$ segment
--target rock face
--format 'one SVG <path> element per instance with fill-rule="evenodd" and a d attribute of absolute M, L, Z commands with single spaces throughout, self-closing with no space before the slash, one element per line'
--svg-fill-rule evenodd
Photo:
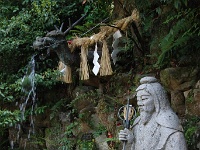
<path fill-rule="evenodd" d="M 104 134 L 102 135 L 101 135 L 95 138 L 97 145 L 98 150 L 109 150 L 110 149 L 106 141 L 104 140 L 107 138 L 105 134 Z"/>
<path fill-rule="evenodd" d="M 187 114 L 196 116 L 200 116 L 200 88 L 199 83 L 200 85 L 200 80 L 199 80 L 193 89 L 192 89 L 188 91 L 184 92 L 186 100 L 186 106 Z"/>
<path fill-rule="evenodd" d="M 171 103 L 172 107 L 176 113 L 180 116 L 184 116 L 187 112 L 185 111 L 188 103 L 186 103 L 187 101 L 187 97 L 185 97 L 184 92 L 185 92 L 194 88 L 195 83 L 197 82 L 199 69 L 198 68 L 188 67 L 178 67 L 176 68 L 167 68 L 161 71 L 160 74 L 160 78 L 162 83 L 169 92 L 170 92 L 171 96 Z M 198 114 L 198 112 L 196 112 L 198 109 L 198 107 L 194 106 L 196 107 L 195 110 L 192 110 L 191 114 Z M 198 99 L 198 94 L 195 94 L 196 99 L 195 103 L 197 103 Z M 197 93 L 197 92 L 198 91 L 194 92 Z"/>
<path fill-rule="evenodd" d="M 179 91 L 171 91 L 171 105 L 174 111 L 180 116 L 184 116 L 185 114 L 186 107 L 185 104 L 185 98 L 183 92 Z"/>
<path fill-rule="evenodd" d="M 188 67 L 179 67 L 175 68 L 167 68 L 161 71 L 160 74 L 160 78 L 162 83 L 168 90 L 173 91 L 184 91 L 188 90 L 193 87 L 196 81 L 198 74 L 199 70 L 198 68 Z"/>
<path fill-rule="evenodd" d="M 24 125 L 23 128 L 19 134 L 20 137 L 17 141 L 17 129 L 11 128 L 9 130 L 10 147 L 26 149 L 32 149 L 36 150 L 43 149 L 54 150 L 59 148 L 57 147 L 67 148 L 66 145 L 70 145 L 72 147 L 76 147 L 80 144 L 74 141 L 85 143 L 80 140 L 85 133 L 91 133 L 95 135 L 94 139 L 97 149 L 102 150 L 108 150 L 113 146 L 111 141 L 115 139 L 115 146 L 119 148 L 115 150 L 122 149 L 122 144 L 114 138 L 118 137 L 117 131 L 123 129 L 122 123 L 116 115 L 119 107 L 123 106 L 126 102 L 127 83 L 130 81 L 130 75 L 124 73 L 111 79 L 107 85 L 102 87 L 102 89 L 96 89 L 96 86 L 77 86 L 70 94 L 70 98 L 67 97 L 68 93 L 67 86 L 63 86 L 56 89 L 63 89 L 51 91 L 44 93 L 44 97 L 39 98 L 57 105 L 58 100 L 66 98 L 66 99 L 59 109 L 53 109 L 53 112 L 50 107 L 42 114 L 35 116 L 35 123 L 36 135 L 30 135 L 31 139 L 28 139 L 29 131 L 29 122 Z M 200 80 L 197 82 L 198 74 L 198 69 L 192 68 L 168 68 L 161 71 L 160 76 L 161 82 L 171 95 L 171 105 L 174 111 L 180 116 L 191 115 L 200 116 Z M 199 130 L 195 132 L 195 147 L 200 149 L 199 136 L 200 131 Z M 75 113 L 72 117 L 70 110 L 66 110 L 65 105 L 72 104 L 72 109 L 76 108 Z M 139 75 L 138 77 L 134 77 L 132 86 L 137 85 L 138 80 L 143 76 Z M 136 107 L 136 99 L 130 97 L 132 105 Z M 111 139 L 108 139 L 108 131 L 112 134 Z M 135 89 L 133 88 L 131 92 L 134 96 Z M 105 97 L 106 94 L 112 97 Z M 85 142 L 86 146 L 90 142 Z M 117 124 L 121 125 L 119 129 Z M 98 94 L 94 92 L 97 90 Z M 104 126 L 103 131 L 102 130 L 102 126 Z M 107 93 L 104 95 L 101 93 Z M 98 127 L 100 123 L 101 127 Z"/>

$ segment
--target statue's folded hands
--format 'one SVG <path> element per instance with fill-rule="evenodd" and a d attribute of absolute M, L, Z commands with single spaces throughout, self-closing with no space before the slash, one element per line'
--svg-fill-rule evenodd
<path fill-rule="evenodd" d="M 125 128 L 124 130 L 120 130 L 119 135 L 119 140 L 121 141 L 125 141 L 129 143 L 132 143 L 134 138 L 133 133 L 133 132 Z"/>

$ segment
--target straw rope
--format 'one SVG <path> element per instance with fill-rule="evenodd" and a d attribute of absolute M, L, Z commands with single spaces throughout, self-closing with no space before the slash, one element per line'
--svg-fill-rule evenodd
<path fill-rule="evenodd" d="M 113 72 L 111 67 L 109 51 L 107 46 L 106 39 L 111 35 L 115 33 L 119 29 L 123 31 L 127 30 L 128 27 L 130 23 L 131 23 L 134 21 L 138 22 L 139 18 L 139 14 L 137 10 L 133 10 L 133 11 L 131 16 L 124 18 L 115 22 L 113 26 L 115 27 L 109 26 L 101 26 L 100 28 L 100 32 L 96 34 L 95 34 L 91 37 L 86 37 L 73 39 L 72 43 L 69 46 L 69 47 L 72 53 L 77 47 L 81 47 L 81 51 L 80 74 L 80 78 L 81 80 L 85 80 L 89 79 L 89 73 L 87 59 L 88 47 L 93 45 L 98 42 L 102 42 L 103 44 L 102 50 L 102 54 L 100 68 L 100 76 L 102 76 L 111 75 Z M 71 71 L 72 70 L 68 67 L 66 71 L 68 75 L 65 75 L 65 78 L 62 79 L 67 83 L 68 83 L 71 81 L 69 76 Z"/>
<path fill-rule="evenodd" d="M 102 41 L 103 45 L 102 50 L 102 54 L 100 68 L 100 76 L 112 75 L 113 72 L 111 67 L 110 58 L 109 52 L 106 41 L 104 40 Z"/>
<path fill-rule="evenodd" d="M 83 80 L 88 80 L 89 78 L 89 74 L 87 61 L 87 57 L 88 49 L 87 45 L 82 45 L 81 48 L 81 55 L 80 70 L 80 79 Z"/>
<path fill-rule="evenodd" d="M 138 22 L 139 16 L 137 10 L 133 10 L 132 15 L 128 17 L 122 19 L 115 22 L 113 26 L 115 27 L 109 26 L 104 26 L 100 27 L 100 32 L 96 34 L 93 35 L 92 38 L 87 37 L 79 38 L 74 39 L 70 45 L 69 46 L 72 52 L 75 48 L 78 47 L 82 46 L 84 44 L 88 46 L 92 46 L 93 45 L 99 41 L 101 41 L 105 40 L 108 36 L 114 34 L 118 29 L 123 30 L 121 31 L 127 30 L 128 25 L 134 21 Z"/>

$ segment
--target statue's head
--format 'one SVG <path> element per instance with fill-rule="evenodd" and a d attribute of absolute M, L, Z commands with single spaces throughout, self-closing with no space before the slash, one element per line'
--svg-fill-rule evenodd
<path fill-rule="evenodd" d="M 138 104 L 140 111 L 140 112 L 145 111 L 151 114 L 155 112 L 158 115 L 160 111 L 167 109 L 170 107 L 169 101 L 168 101 L 166 93 L 164 89 L 161 85 L 157 80 L 155 77 L 145 77 L 141 79 L 140 82 L 141 85 L 136 89 L 137 93 L 137 98 Z"/>

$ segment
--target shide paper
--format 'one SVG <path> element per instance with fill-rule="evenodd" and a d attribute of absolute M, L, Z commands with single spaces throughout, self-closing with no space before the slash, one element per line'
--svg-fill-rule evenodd
<path fill-rule="evenodd" d="M 113 52 L 111 54 L 112 60 L 113 58 L 113 63 L 115 64 L 117 60 L 117 55 L 119 52 L 120 51 L 118 47 L 119 40 L 120 36 L 121 38 L 122 36 L 119 30 L 117 30 L 113 35 L 114 40 L 112 46 L 113 48 Z"/>
<path fill-rule="evenodd" d="M 94 65 L 93 70 L 92 70 L 95 75 L 97 75 L 99 71 L 100 68 L 100 64 L 98 62 L 99 54 L 98 56 L 97 49 L 97 44 L 96 42 L 95 49 L 93 54 L 94 56 L 93 63 Z"/>

